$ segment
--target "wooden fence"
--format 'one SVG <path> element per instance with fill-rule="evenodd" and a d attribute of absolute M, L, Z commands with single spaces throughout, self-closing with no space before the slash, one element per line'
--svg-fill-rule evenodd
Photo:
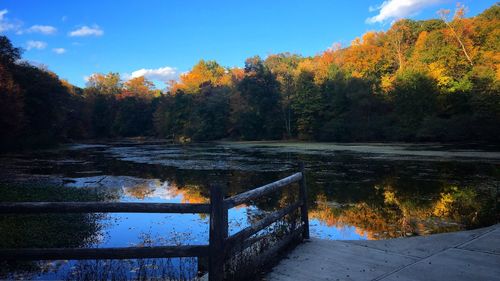
<path fill-rule="evenodd" d="M 222 188 L 213 185 L 210 190 L 210 204 L 145 203 L 107 202 L 40 202 L 0 203 L 0 214 L 55 213 L 108 213 L 112 212 L 127 213 L 203 213 L 210 214 L 209 245 L 163 246 L 111 248 L 32 248 L 0 249 L 0 260 L 25 260 L 90 259 L 118 259 L 151 258 L 194 257 L 208 258 L 209 281 L 220 281 L 224 279 L 224 261 L 235 252 L 249 247 L 259 240 L 251 237 L 289 214 L 300 208 L 301 225 L 299 229 L 303 239 L 309 239 L 309 231 L 306 183 L 303 164 L 300 164 L 300 172 L 274 182 L 234 196 L 224 199 Z M 299 182 L 299 200 L 281 209 L 271 213 L 256 223 L 245 228 L 231 236 L 228 235 L 228 210 L 234 207 L 262 197 L 290 185 L 295 182 Z"/>

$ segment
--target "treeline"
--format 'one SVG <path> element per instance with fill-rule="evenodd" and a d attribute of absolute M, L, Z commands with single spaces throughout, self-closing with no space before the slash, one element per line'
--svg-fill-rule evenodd
<path fill-rule="evenodd" d="M 76 88 L 49 71 L 20 62 L 21 52 L 5 37 L 1 37 L 0 87 L 1 147 L 10 147 L 23 145 L 36 146 L 73 139 L 142 136 L 154 136 L 196 141 L 213 140 L 224 138 L 250 140 L 279 139 L 296 139 L 320 141 L 475 141 L 495 142 L 500 140 L 500 6 L 496 4 L 478 16 L 470 18 L 464 17 L 464 7 L 459 7 L 451 17 L 448 11 L 440 11 L 441 19 L 418 21 L 405 19 L 394 23 L 387 32 L 368 32 L 344 49 L 336 46 L 316 56 L 308 57 L 286 53 L 271 55 L 264 59 L 253 57 L 246 60 L 244 69 L 223 67 L 214 61 L 201 61 L 162 92 L 154 89 L 154 85 L 142 76 L 124 82 L 116 73 L 92 75 L 84 89 Z"/>

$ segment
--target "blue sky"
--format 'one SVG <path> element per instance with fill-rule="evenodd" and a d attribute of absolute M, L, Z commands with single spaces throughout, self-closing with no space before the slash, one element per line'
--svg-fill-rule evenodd
<path fill-rule="evenodd" d="M 85 86 L 84 77 L 96 73 L 118 72 L 125 77 L 143 75 L 158 81 L 171 79 L 188 70 L 200 59 L 213 59 L 225 66 L 243 66 L 245 58 L 255 55 L 265 57 L 270 54 L 288 51 L 305 55 L 316 55 L 339 41 L 344 46 L 356 37 L 370 30 L 386 30 L 394 19 L 404 17 L 423 19 L 436 17 L 436 11 L 442 8 L 454 9 L 457 1 L 443 0 L 349 0 L 301 0 L 234 1 L 160 0 L 122 1 L 14 0 L 0 0 L 0 33 L 8 36 L 15 45 L 25 49 L 24 58 L 35 63 L 43 64 L 63 78 L 78 86 Z M 460 2 L 468 7 L 468 16 L 473 16 L 494 4 L 497 0 L 466 0 Z"/>

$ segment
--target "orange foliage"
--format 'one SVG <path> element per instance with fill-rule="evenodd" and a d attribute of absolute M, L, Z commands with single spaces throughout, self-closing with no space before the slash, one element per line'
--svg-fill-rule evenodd
<path fill-rule="evenodd" d="M 384 51 L 383 47 L 378 45 L 377 42 L 381 34 L 373 32 L 369 32 L 364 35 L 363 36 L 362 40 L 358 38 L 355 39 L 350 47 L 345 49 L 341 53 L 341 58 L 339 62 L 340 66 L 344 67 L 354 77 L 366 77 L 372 74 L 377 74 L 382 70 L 381 65 Z"/>
<path fill-rule="evenodd" d="M 169 191 L 171 195 L 176 196 L 181 196 L 181 202 L 184 203 L 205 203 L 209 202 L 209 198 L 206 197 L 201 194 L 201 190 L 200 186 L 194 185 L 186 185 L 181 187 L 176 184 L 172 182 L 171 184 L 170 182 L 170 187 Z"/>
<path fill-rule="evenodd" d="M 175 93 L 180 90 L 191 94 L 199 93 L 200 88 L 206 85 L 216 86 L 228 86 L 232 84 L 234 78 L 233 73 L 237 75 L 240 73 L 237 71 L 233 72 L 226 69 L 222 67 L 214 61 L 206 61 L 202 60 L 192 68 L 192 70 L 180 76 L 180 81 L 174 84 L 171 88 L 171 92 Z"/>
<path fill-rule="evenodd" d="M 118 98 L 135 97 L 150 98 L 154 97 L 154 83 L 148 80 L 143 76 L 133 78 L 124 83 L 124 88 L 122 92 L 118 96 Z"/>

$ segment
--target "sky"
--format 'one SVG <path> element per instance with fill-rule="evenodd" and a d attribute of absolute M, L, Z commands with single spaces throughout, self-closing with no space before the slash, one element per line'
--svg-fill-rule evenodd
<path fill-rule="evenodd" d="M 193 0 L 105 0 L 70 1 L 66 0 L 0 0 L 0 34 L 8 36 L 14 45 L 24 49 L 23 58 L 34 64 L 44 65 L 72 84 L 83 87 L 88 76 L 94 73 L 118 72 L 126 79 L 143 75 L 155 81 L 157 87 L 164 87 L 162 81 L 174 80 L 182 73 L 187 71 L 201 59 L 214 60 L 227 67 L 243 66 L 246 58 L 256 55 L 263 57 L 280 52 L 289 52 L 309 56 L 318 54 L 337 43 L 347 47 L 353 39 L 368 31 L 387 30 L 394 21 L 400 18 L 425 19 L 438 17 L 436 13 L 441 8 L 454 9 L 458 2 L 450 0 L 260 0 L 247 1 L 239 0 L 213 0 L 209 1 Z M 468 8 L 467 16 L 474 16 L 496 3 L 496 0 L 463 0 L 459 2 Z"/>

